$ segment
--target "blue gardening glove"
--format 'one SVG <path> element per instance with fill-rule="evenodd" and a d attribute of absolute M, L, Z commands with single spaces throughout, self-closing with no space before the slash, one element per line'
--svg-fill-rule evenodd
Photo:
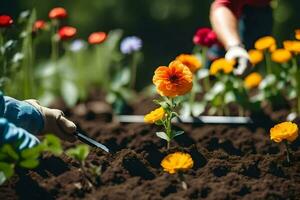
<path fill-rule="evenodd" d="M 16 127 L 15 125 L 7 121 L 8 120 L 4 118 L 0 118 L 0 146 L 2 146 L 4 144 L 11 144 L 15 146 L 20 151 L 27 148 L 30 148 L 38 144 L 39 142 L 39 140 L 34 136 L 25 130 L 21 128 Z"/>
<path fill-rule="evenodd" d="M 17 100 L 13 98 L 6 96 L 3 97 L 5 104 L 3 108 L 3 113 L 2 117 L 6 118 L 9 122 L 15 124 L 16 126 L 24 129 L 30 133 L 34 135 L 36 135 L 42 131 L 44 126 L 44 122 L 43 117 L 39 110 L 30 104 L 26 102 Z"/>

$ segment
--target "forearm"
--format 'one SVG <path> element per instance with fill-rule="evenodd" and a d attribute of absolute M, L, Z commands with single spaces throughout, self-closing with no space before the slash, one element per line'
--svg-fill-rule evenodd
<path fill-rule="evenodd" d="M 2 112 L 2 116 L 0 116 L 0 117 L 4 117 L 6 119 L 10 122 L 14 124 L 18 127 L 22 128 L 28 131 L 28 132 L 36 135 L 37 134 L 42 130 L 44 125 L 43 118 L 40 112 L 35 108 L 29 104 L 23 101 L 20 101 L 10 97 L 6 96 L 1 96 L 0 102 L 4 103 L 1 108 L 0 113 Z"/>
<path fill-rule="evenodd" d="M 221 6 L 211 10 L 210 18 L 212 26 L 218 37 L 220 41 L 224 46 L 227 49 L 232 46 L 238 45 L 242 42 L 241 41 L 238 31 L 238 21 L 236 17 L 230 9 L 224 6 Z"/>

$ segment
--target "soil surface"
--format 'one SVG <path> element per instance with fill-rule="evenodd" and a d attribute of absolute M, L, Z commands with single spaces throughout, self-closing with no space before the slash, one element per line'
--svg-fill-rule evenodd
<path fill-rule="evenodd" d="M 0 187 L 0 200 L 15 199 L 92 199 L 115 200 L 132 199 L 136 200 L 151 199 L 209 199 L 213 200 L 252 199 L 270 200 L 285 199 L 295 200 L 300 199 L 300 137 L 290 146 L 293 151 L 293 161 L 290 166 L 286 161 L 284 145 L 270 141 L 269 129 L 276 123 L 260 115 L 260 122 L 249 126 L 213 125 L 195 125 L 177 124 L 173 126 L 177 129 L 186 131 L 171 144 L 171 150 L 167 151 L 165 142 L 155 136 L 155 132 L 162 129 L 154 125 L 136 124 L 121 124 L 113 120 L 110 106 L 102 102 L 100 98 L 94 98 L 85 103 L 79 104 L 72 110 L 63 109 L 67 115 L 78 124 L 80 128 L 89 134 L 89 136 L 104 144 L 113 152 L 108 154 L 96 149 L 92 149 L 88 157 L 86 165 L 101 166 L 101 174 L 98 178 L 89 174 L 85 175 L 80 168 L 78 162 L 64 155 L 57 157 L 47 154 L 43 155 L 40 166 L 34 170 L 17 170 L 17 174 L 11 180 Z M 178 175 L 170 175 L 162 171 L 160 162 L 168 152 L 181 151 L 190 153 L 194 161 L 194 168 L 185 173 L 183 177 L 187 185 L 187 190 L 183 189 L 182 184 Z M 144 114 L 151 110 L 152 104 L 146 103 L 146 99 L 141 99 L 132 110 L 134 114 Z M 272 117 L 281 120 L 286 112 L 280 111 L 273 113 Z M 63 104 L 57 103 L 55 107 L 66 108 Z M 65 148 L 76 144 L 64 143 Z"/>

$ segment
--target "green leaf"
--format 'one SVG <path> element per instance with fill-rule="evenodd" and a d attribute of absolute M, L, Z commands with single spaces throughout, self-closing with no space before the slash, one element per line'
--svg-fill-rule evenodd
<path fill-rule="evenodd" d="M 193 116 L 198 116 L 204 112 L 206 107 L 206 102 L 195 102 L 193 103 L 192 112 Z"/>
<path fill-rule="evenodd" d="M 163 125 L 163 121 L 161 120 L 159 120 L 155 122 L 155 124 L 161 126 L 159 125 Z"/>
<path fill-rule="evenodd" d="M 36 168 L 39 164 L 39 160 L 37 159 L 26 159 L 28 160 L 24 160 L 19 163 L 20 166 L 24 168 L 31 169 Z"/>
<path fill-rule="evenodd" d="M 16 166 L 12 163 L 0 162 L 0 172 L 2 172 L 5 176 L 6 179 L 10 178 L 14 173 L 14 166 Z M 0 184 L 1 186 L 1 182 Z"/>
<path fill-rule="evenodd" d="M 156 132 L 157 137 L 158 137 L 165 140 L 169 142 L 171 139 L 172 138 L 169 138 L 167 134 L 164 132 Z"/>
<path fill-rule="evenodd" d="M 40 144 L 32 148 L 24 149 L 21 153 L 21 157 L 26 160 L 27 159 L 37 159 L 40 155 L 43 150 L 43 148 L 42 144 Z"/>
<path fill-rule="evenodd" d="M 68 106 L 74 106 L 79 98 L 79 94 L 76 86 L 73 82 L 68 80 L 64 80 L 62 83 L 61 90 L 61 94 L 63 98 Z"/>
<path fill-rule="evenodd" d="M 7 178 L 3 172 L 1 170 L 0 172 L 0 187 L 7 179 Z"/>
<path fill-rule="evenodd" d="M 0 152 L 3 154 L 4 154 L 8 155 L 6 156 L 16 161 L 19 160 L 19 156 L 16 152 L 11 145 L 7 144 L 6 144 L 1 148 Z"/>
<path fill-rule="evenodd" d="M 224 99 L 224 103 L 227 104 L 232 103 L 230 102 L 235 102 L 237 99 L 234 92 L 233 91 L 229 91 L 225 93 Z"/>
<path fill-rule="evenodd" d="M 59 138 L 51 134 L 47 134 L 49 135 L 46 135 L 44 141 L 43 139 L 43 143 L 45 146 L 45 151 L 48 151 L 58 156 L 59 155 L 61 155 L 63 151 L 62 148 L 61 143 Z"/>
<path fill-rule="evenodd" d="M 180 105 L 182 105 L 180 111 L 181 116 L 184 118 L 190 117 L 191 113 L 191 108 L 189 103 L 187 102 L 185 102 Z"/>
<path fill-rule="evenodd" d="M 185 132 L 183 131 L 172 131 L 172 138 L 174 138 L 178 136 L 183 134 Z"/>
<path fill-rule="evenodd" d="M 81 163 L 84 162 L 88 155 L 90 150 L 89 151 L 89 146 L 88 146 L 84 144 L 80 144 L 73 148 L 68 149 L 66 152 L 67 155 L 75 159 Z"/>

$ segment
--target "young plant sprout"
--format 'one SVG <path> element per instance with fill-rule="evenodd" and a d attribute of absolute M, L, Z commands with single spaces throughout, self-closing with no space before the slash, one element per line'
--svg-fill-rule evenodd
<path fill-rule="evenodd" d="M 277 143 L 284 142 L 286 148 L 287 156 L 287 161 L 289 165 L 291 161 L 291 152 L 289 146 L 289 142 L 292 142 L 296 140 L 298 136 L 298 128 L 297 124 L 290 122 L 282 122 L 282 123 L 275 125 L 270 131 L 270 139 Z"/>
<path fill-rule="evenodd" d="M 181 182 L 182 186 L 184 190 L 187 190 L 187 185 L 185 181 L 184 180 L 183 172 L 184 172 L 192 168 L 194 164 L 192 157 L 191 158 L 190 154 L 181 152 L 176 152 L 166 156 L 161 162 L 161 166 L 162 166 L 164 171 L 170 173 L 168 174 L 173 174 L 178 173 L 179 178 Z"/>
<path fill-rule="evenodd" d="M 61 155 L 62 151 L 60 140 L 56 136 L 52 135 L 46 135 L 43 141 L 38 145 L 32 148 L 25 149 L 21 151 L 16 151 L 14 145 L 8 144 L 3 145 L 0 149 L 0 185 L 4 183 L 7 180 L 14 175 L 15 169 L 17 167 L 19 167 L 27 169 L 31 169 L 36 168 L 39 164 L 39 159 L 40 155 L 44 152 L 49 152 L 57 156 Z"/>
<path fill-rule="evenodd" d="M 76 147 L 68 149 L 66 152 L 66 154 L 76 160 L 80 163 L 80 167 L 84 175 L 90 184 L 90 185 L 94 185 L 98 183 L 99 182 L 98 179 L 100 175 L 101 171 L 101 167 L 93 166 L 95 165 L 89 164 L 87 167 L 86 159 L 90 152 L 90 149 L 88 145 L 82 144 L 80 144 L 76 146 Z M 90 178 L 89 173 L 93 175 L 93 178 Z"/>
<path fill-rule="evenodd" d="M 177 131 L 173 130 L 171 122 L 174 117 L 179 116 L 176 112 L 176 107 L 178 106 L 178 102 L 176 102 L 176 97 L 183 95 L 187 93 L 192 89 L 193 85 L 193 75 L 189 68 L 185 65 L 178 61 L 172 61 L 167 68 L 167 66 L 161 66 L 157 68 L 153 77 L 153 82 L 156 87 L 157 91 L 163 98 L 163 100 L 155 100 L 155 103 L 159 104 L 161 107 L 152 112 L 145 116 L 144 120 L 148 123 L 154 123 L 164 126 L 165 132 L 157 132 L 156 135 L 161 138 L 167 141 L 167 148 L 169 149 L 170 145 L 170 141 L 175 137 L 179 135 L 183 134 L 183 131 Z"/>

